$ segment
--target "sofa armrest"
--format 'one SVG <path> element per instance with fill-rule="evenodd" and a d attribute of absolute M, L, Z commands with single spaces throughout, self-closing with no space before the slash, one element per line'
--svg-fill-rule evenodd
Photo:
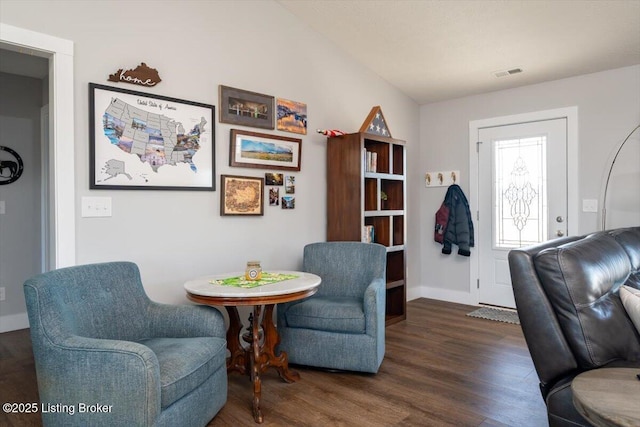
<path fill-rule="evenodd" d="M 152 302 L 148 307 L 149 331 L 150 336 L 159 337 L 171 337 L 175 338 L 192 337 L 216 337 L 225 338 L 226 334 L 226 330 L 224 318 L 221 312 L 213 307 L 198 305 L 171 305 Z"/>
<path fill-rule="evenodd" d="M 128 425 L 151 426 L 161 413 L 160 377 L 159 364 L 156 356 L 148 347 L 134 342 L 88 338 L 77 336 L 70 336 L 56 343 L 49 342 L 45 348 L 33 349 L 41 352 L 36 359 L 36 364 L 44 425 L 94 425 L 98 419 L 101 425 Z M 52 405 L 59 410 L 46 410 Z M 68 405 L 60 410 L 60 405 Z"/>

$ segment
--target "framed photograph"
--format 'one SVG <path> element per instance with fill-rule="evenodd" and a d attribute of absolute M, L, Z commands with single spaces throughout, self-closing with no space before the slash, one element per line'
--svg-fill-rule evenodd
<path fill-rule="evenodd" d="M 220 85 L 219 88 L 219 94 L 220 122 L 223 123 L 268 129 L 274 129 L 274 98 L 275 97 Z"/>
<path fill-rule="evenodd" d="M 230 139 L 230 166 L 253 168 L 272 169 L 295 171 L 300 171 L 301 151 L 302 140 L 298 138 L 293 138 L 232 129 Z"/>
<path fill-rule="evenodd" d="M 279 188 L 275 187 L 269 189 L 269 205 L 272 206 L 278 206 L 279 204 Z"/>
<path fill-rule="evenodd" d="M 282 209 L 294 209 L 295 207 L 295 197 L 291 196 L 283 196 L 281 202 Z"/>
<path fill-rule="evenodd" d="M 303 103 L 284 99 L 278 98 L 276 103 L 277 107 L 277 130 L 278 130 L 307 135 L 307 105 Z"/>
<path fill-rule="evenodd" d="M 295 192 L 295 176 L 286 176 L 285 179 L 285 193 L 290 194 L 294 194 Z"/>
<path fill-rule="evenodd" d="M 221 175 L 221 204 L 221 215 L 244 215 L 248 216 L 252 215 L 261 216 L 264 212 L 264 199 L 263 195 L 264 183 L 264 179 L 255 177 L 241 176 Z"/>
<path fill-rule="evenodd" d="M 265 173 L 265 185 L 276 186 L 282 186 L 284 181 L 283 180 L 283 174 L 281 173 Z"/>
<path fill-rule="evenodd" d="M 89 83 L 89 119 L 90 189 L 129 190 L 192 190 L 215 191 L 215 106 L 124 89 Z"/>

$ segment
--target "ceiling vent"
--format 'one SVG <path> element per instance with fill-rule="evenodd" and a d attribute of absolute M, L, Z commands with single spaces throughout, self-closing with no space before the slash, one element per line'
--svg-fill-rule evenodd
<path fill-rule="evenodd" d="M 522 73 L 524 71 L 520 68 L 513 68 L 513 69 L 497 71 L 493 73 L 495 77 L 499 78 L 516 74 Z"/>

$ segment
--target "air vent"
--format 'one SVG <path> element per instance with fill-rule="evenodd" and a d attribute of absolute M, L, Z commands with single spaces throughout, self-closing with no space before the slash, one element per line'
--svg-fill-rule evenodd
<path fill-rule="evenodd" d="M 497 71 L 493 73 L 495 77 L 496 77 L 498 78 L 521 73 L 524 71 L 520 68 L 513 68 L 513 69 Z"/>

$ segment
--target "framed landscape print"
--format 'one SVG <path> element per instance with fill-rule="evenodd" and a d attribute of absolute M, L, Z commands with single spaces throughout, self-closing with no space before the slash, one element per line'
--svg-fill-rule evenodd
<path fill-rule="evenodd" d="M 263 194 L 264 184 L 264 178 L 241 176 L 221 175 L 221 204 L 221 216 L 230 215 L 254 215 L 261 216 L 264 212 L 264 198 Z"/>
<path fill-rule="evenodd" d="M 232 128 L 230 138 L 230 166 L 240 167 L 300 171 L 301 149 L 302 140 L 298 138 L 293 138 L 276 135 L 271 135 L 234 129 Z"/>
<path fill-rule="evenodd" d="M 89 119 L 90 189 L 163 190 L 215 190 L 215 106 L 124 89 L 89 83 Z"/>
<path fill-rule="evenodd" d="M 306 135 L 307 133 L 307 105 L 303 103 L 284 99 L 278 98 L 276 103 L 277 105 L 277 130 L 279 130 Z"/>
<path fill-rule="evenodd" d="M 252 92 L 220 85 L 219 88 L 219 94 L 220 122 L 267 129 L 274 129 L 274 97 L 272 96 Z"/>

